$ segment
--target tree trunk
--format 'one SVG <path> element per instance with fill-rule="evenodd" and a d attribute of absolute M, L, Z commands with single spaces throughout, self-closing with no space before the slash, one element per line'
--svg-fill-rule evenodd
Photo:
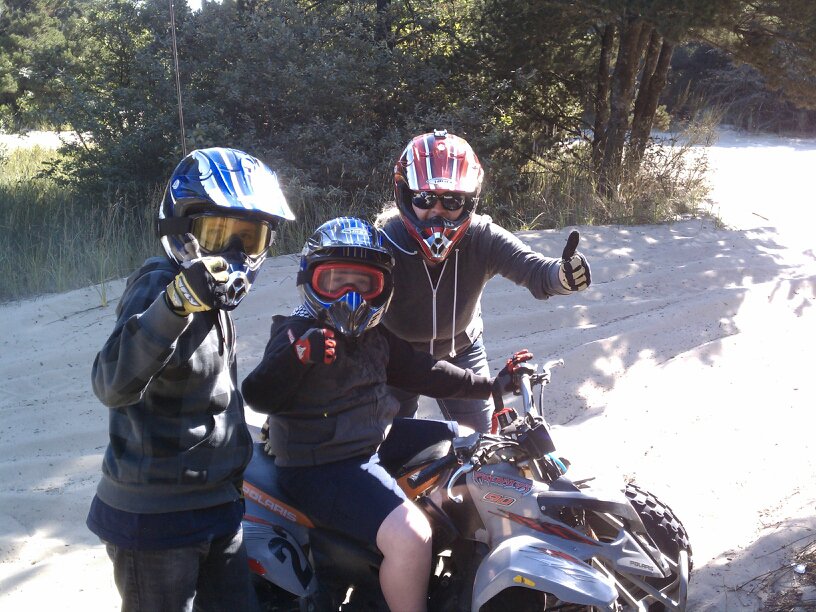
<path fill-rule="evenodd" d="M 614 43 L 615 27 L 611 25 L 605 25 L 601 34 L 601 45 L 596 84 L 594 129 L 592 145 L 592 154 L 593 166 L 597 171 L 600 167 L 601 161 L 606 141 L 606 131 L 610 113 L 609 104 L 610 74 L 610 68 L 612 49 Z"/>
<path fill-rule="evenodd" d="M 640 58 L 649 39 L 651 28 L 641 18 L 630 18 L 621 25 L 619 48 L 610 88 L 610 116 L 606 132 L 606 140 L 599 170 L 600 189 L 602 194 L 606 195 L 612 192 L 621 178 L 622 162 L 626 135 L 629 125 L 629 116 L 634 96 L 634 87 Z"/>
<path fill-rule="evenodd" d="M 627 151 L 626 161 L 627 171 L 633 173 L 638 171 L 648 142 L 660 96 L 667 83 L 667 76 L 674 47 L 673 43 L 661 39 L 659 35 L 653 33 L 642 75 L 634 112 L 629 147 Z"/>
<path fill-rule="evenodd" d="M 389 13 L 389 9 L 391 5 L 391 0 L 376 0 L 376 8 L 377 18 L 374 35 L 376 42 L 385 42 L 388 49 L 393 50 L 394 46 L 394 41 L 391 35 L 391 18 Z"/>

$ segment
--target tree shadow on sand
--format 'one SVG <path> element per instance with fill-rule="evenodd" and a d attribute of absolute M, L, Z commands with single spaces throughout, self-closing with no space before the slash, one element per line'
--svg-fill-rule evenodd
<path fill-rule="evenodd" d="M 816 610 L 816 525 L 816 516 L 786 520 L 766 527 L 765 534 L 745 548 L 724 551 L 708 563 L 694 569 L 691 578 L 689 609 L 698 611 L 759 610 L 766 612 L 787 612 L 791 610 Z M 705 582 L 709 587 L 699 590 L 694 590 L 694 582 Z"/>
<path fill-rule="evenodd" d="M 623 375 L 642 360 L 659 365 L 692 351 L 702 365 L 710 364 L 720 355 L 717 341 L 740 332 L 738 312 L 749 293 L 759 284 L 769 283 L 770 299 L 786 298 L 799 317 L 813 304 L 806 295 L 813 292 L 814 278 L 796 278 L 796 272 L 783 260 L 784 250 L 771 230 L 748 233 L 715 229 L 710 221 L 698 220 L 658 226 L 583 228 L 580 249 L 587 254 L 592 265 L 593 285 L 587 292 L 567 297 L 556 296 L 545 302 L 537 301 L 524 289 L 498 277 L 490 282 L 483 297 L 483 304 L 488 352 L 497 370 L 509 354 L 520 348 L 530 348 L 538 358 L 563 357 L 566 363 L 556 376 L 560 383 L 548 391 L 553 412 L 549 416 L 555 424 L 576 424 L 603 411 L 603 406 L 590 405 L 577 393 L 586 385 L 599 392 L 612 391 Z M 546 254 L 558 254 L 567 231 L 520 235 L 534 248 Z"/>

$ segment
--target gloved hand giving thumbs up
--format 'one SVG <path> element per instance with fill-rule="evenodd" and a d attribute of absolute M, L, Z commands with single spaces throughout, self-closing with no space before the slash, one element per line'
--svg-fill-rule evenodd
<path fill-rule="evenodd" d="M 167 286 L 164 296 L 172 311 L 181 316 L 223 307 L 226 290 L 225 284 L 229 278 L 228 265 L 225 259 L 215 256 L 202 257 L 198 243 L 193 234 L 185 234 L 185 248 L 191 256 L 190 260 L 186 261 L 182 264 L 182 269 Z"/>
<path fill-rule="evenodd" d="M 572 292 L 584 290 L 591 284 L 591 274 L 589 265 L 586 259 L 581 253 L 576 250 L 579 242 L 579 233 L 576 231 L 572 231 L 568 238 L 567 243 L 563 251 L 559 272 L 559 279 L 563 288 Z"/>

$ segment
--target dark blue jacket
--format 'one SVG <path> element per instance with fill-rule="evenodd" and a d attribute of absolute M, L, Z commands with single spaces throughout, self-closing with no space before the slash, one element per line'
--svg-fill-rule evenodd
<path fill-rule="evenodd" d="M 164 291 L 179 269 L 165 257 L 150 259 L 130 277 L 118 307 L 115 328 L 95 360 L 92 372 L 93 392 L 109 409 L 109 442 L 96 495 L 109 506 L 132 513 L 170 512 L 210 507 L 238 499 L 243 470 L 251 457 L 251 439 L 245 422 L 242 399 L 237 387 L 234 325 L 228 312 L 208 311 L 181 317 L 173 313 L 165 302 Z"/>

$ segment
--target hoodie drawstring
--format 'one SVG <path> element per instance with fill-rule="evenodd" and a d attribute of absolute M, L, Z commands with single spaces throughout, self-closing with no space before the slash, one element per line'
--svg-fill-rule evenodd
<path fill-rule="evenodd" d="M 455 251 L 454 276 L 454 286 L 452 315 L 451 338 L 451 347 L 449 357 L 452 358 L 456 356 L 455 348 L 456 324 L 456 311 L 457 301 L 458 279 L 458 247 Z"/>
<path fill-rule="evenodd" d="M 409 251 L 400 246 L 396 241 L 392 239 L 388 233 L 381 229 L 380 231 L 387 239 L 390 243 L 400 251 L 405 254 L 410 255 L 418 255 L 418 250 Z"/>
<path fill-rule="evenodd" d="M 438 278 L 435 285 L 433 281 L 427 266 L 427 262 L 423 261 L 423 265 L 432 291 L 432 338 L 430 342 L 429 351 L 432 355 L 434 352 L 434 345 L 437 335 L 437 291 L 449 260 L 444 261 Z M 452 315 L 451 342 L 449 357 L 455 357 L 456 315 L 456 308 L 458 284 L 458 249 L 455 249 L 454 276 L 454 287 Z"/>
<path fill-rule="evenodd" d="M 227 319 L 225 327 L 225 323 L 226 313 L 219 309 L 216 313 L 216 326 L 219 339 L 219 355 L 223 355 L 226 353 L 228 345 L 227 330 L 229 323 Z"/>

